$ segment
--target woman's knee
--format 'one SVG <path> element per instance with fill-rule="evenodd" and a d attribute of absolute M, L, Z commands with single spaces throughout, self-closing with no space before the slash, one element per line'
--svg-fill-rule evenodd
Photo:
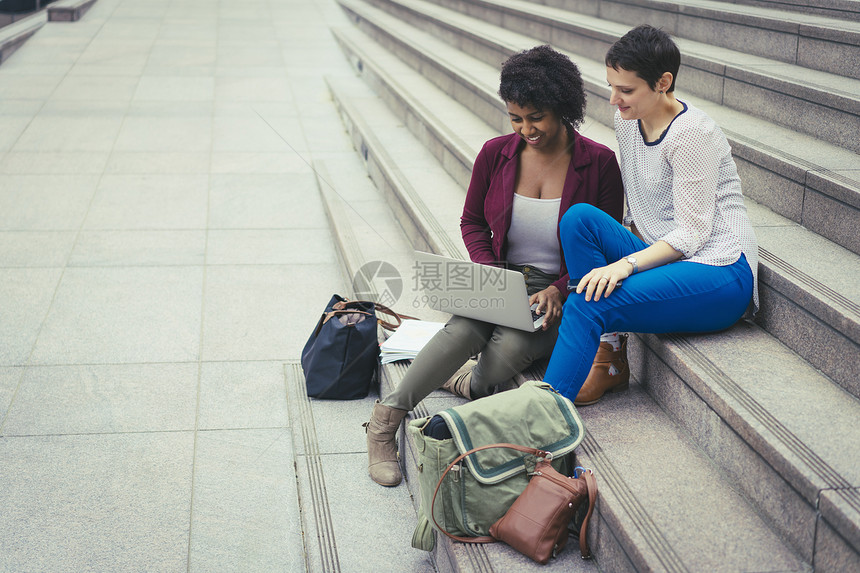
<path fill-rule="evenodd" d="M 533 334 L 506 328 L 496 328 L 490 341 L 487 347 L 492 347 L 492 351 L 500 356 L 505 357 L 518 362 L 525 358 L 527 359 L 532 350 L 532 342 Z"/>
<path fill-rule="evenodd" d="M 559 225 L 560 233 L 564 236 L 571 234 L 581 234 L 583 230 L 589 227 L 588 222 L 603 212 L 593 205 L 586 203 L 579 203 L 573 205 L 566 211 L 561 220 Z"/>
<path fill-rule="evenodd" d="M 477 353 L 489 341 L 493 329 L 493 325 L 463 317 L 454 316 L 439 333 L 440 343 L 445 346 L 459 349 L 468 348 L 472 354 Z"/>

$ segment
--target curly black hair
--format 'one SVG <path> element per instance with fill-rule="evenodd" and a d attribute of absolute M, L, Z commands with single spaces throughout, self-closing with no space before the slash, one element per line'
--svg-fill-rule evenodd
<path fill-rule="evenodd" d="M 579 68 L 566 56 L 554 50 L 548 45 L 542 45 L 515 54 L 507 59 L 502 65 L 499 94 L 504 102 L 512 102 L 522 107 L 531 106 L 540 111 L 552 111 L 573 129 L 577 128 L 585 117 L 586 97 Z"/>

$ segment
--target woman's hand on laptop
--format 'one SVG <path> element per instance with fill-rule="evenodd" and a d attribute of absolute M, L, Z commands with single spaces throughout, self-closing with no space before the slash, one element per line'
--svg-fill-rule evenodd
<path fill-rule="evenodd" d="M 545 318 L 541 328 L 546 330 L 560 320 L 563 304 L 561 294 L 553 284 L 545 289 L 536 293 L 529 298 L 529 305 L 538 304 L 536 311 L 540 314 L 544 314 Z"/>

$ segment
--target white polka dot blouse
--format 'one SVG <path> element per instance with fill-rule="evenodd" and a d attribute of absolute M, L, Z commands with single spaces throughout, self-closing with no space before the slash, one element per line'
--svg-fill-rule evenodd
<path fill-rule="evenodd" d="M 633 221 L 645 241 L 651 244 L 661 239 L 684 254 L 685 260 L 724 267 L 735 262 L 744 254 L 755 278 L 754 291 L 754 309 L 758 310 L 757 241 L 744 204 L 740 181 L 729 145 L 723 133 L 711 118 L 696 108 L 681 101 L 685 107 L 657 141 L 646 143 L 637 120 L 623 120 L 616 109 L 615 128 L 620 150 L 620 163 L 627 205 L 624 223 L 629 226 Z"/>

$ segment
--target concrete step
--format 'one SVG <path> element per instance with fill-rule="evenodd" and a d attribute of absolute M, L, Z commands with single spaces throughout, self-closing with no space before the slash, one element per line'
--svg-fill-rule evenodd
<path fill-rule="evenodd" d="M 464 195 L 461 188 L 423 146 L 410 133 L 405 124 L 398 122 L 396 129 L 386 130 L 384 143 L 366 118 L 386 117 L 390 114 L 385 103 L 365 86 L 360 92 L 354 84 L 344 89 L 336 79 L 329 79 L 329 86 L 355 146 L 366 160 L 372 181 L 383 191 L 387 201 L 414 248 L 460 258 L 468 258 L 460 237 L 459 224 Z"/>
<path fill-rule="evenodd" d="M 423 75 L 375 42 L 369 41 L 366 35 L 354 27 L 333 28 L 332 34 L 355 69 L 359 71 L 365 81 L 398 117 L 445 168 L 451 177 L 464 189 L 469 185 L 475 149 L 480 149 L 484 142 L 499 134 L 497 130 L 475 116 L 473 112 L 427 79 Z M 465 97 L 474 96 L 468 86 L 464 86 Z"/>
<path fill-rule="evenodd" d="M 721 126 L 731 143 L 740 174 L 745 183 L 745 193 L 778 213 L 843 246 L 856 253 L 860 253 L 860 236 L 853 230 L 860 213 L 860 172 L 856 168 L 858 154 L 747 114 L 692 96 L 681 94 L 683 98 L 710 114 Z M 542 41 L 459 15 L 450 18 L 459 25 L 457 36 L 438 38 L 368 4 L 354 0 L 338 0 L 361 29 L 470 109 L 483 120 L 503 131 L 507 130 L 508 119 L 496 94 L 499 63 L 507 56 Z M 588 115 L 611 128 L 614 111 L 608 103 L 608 88 L 605 81 L 605 66 L 600 62 L 572 56 L 580 67 L 589 97 Z"/>
<path fill-rule="evenodd" d="M 860 363 L 844 360 L 860 351 L 860 286 L 845 278 L 860 274 L 860 257 L 758 204 L 749 200 L 748 208 L 760 239 L 761 295 L 766 301 L 758 318 L 759 322 L 782 341 L 855 395 L 860 396 Z M 458 102 L 467 101 L 486 112 L 502 117 L 496 110 L 503 107 L 496 94 L 494 102 L 490 102 L 491 81 L 498 82 L 498 71 L 454 51 L 445 52 L 442 46 L 433 46 L 439 53 L 440 62 L 457 62 L 449 85 L 456 81 L 463 86 L 445 103 L 431 79 L 442 85 L 440 79 L 415 77 L 408 64 L 393 58 L 388 51 L 355 29 L 338 30 L 334 34 L 353 63 L 404 123 L 416 127 L 413 131 L 428 149 L 437 150 L 434 156 L 445 164 L 447 150 L 457 150 L 456 168 L 448 171 L 461 185 L 459 202 L 468 184 L 471 167 L 466 168 L 466 158 L 476 156 L 484 140 L 510 130 L 508 120 L 497 122 L 500 127 L 476 132 L 466 141 L 458 136 L 446 141 L 446 135 L 454 131 L 450 126 L 470 126 L 469 112 Z M 614 131 L 592 120 L 583 126 L 583 134 L 615 148 Z M 461 92 L 471 85 L 476 89 L 471 98 Z M 426 96 L 434 102 L 433 106 L 421 105 Z M 409 30 L 409 34 L 417 38 L 420 32 Z M 473 132 L 475 128 L 469 127 L 463 131 Z M 408 76 L 408 84 L 400 80 Z"/>
<path fill-rule="evenodd" d="M 96 0 L 57 0 L 48 7 L 48 21 L 59 21 L 72 22 L 80 20 L 84 15 L 92 6 Z"/>
<path fill-rule="evenodd" d="M 577 464 L 594 469 L 600 489 L 599 501 L 589 532 L 589 543 L 601 571 L 808 571 L 809 567 L 778 537 L 738 490 L 637 384 L 633 384 L 630 391 L 612 401 L 613 411 L 580 409 L 588 434 L 576 453 Z M 528 571 L 537 566 L 527 563 L 514 568 L 510 563 L 516 555 L 508 552 L 496 557 L 494 548 L 469 547 L 442 539 L 442 547 L 437 550 L 437 567 L 442 570 L 438 554 L 441 549 L 458 567 L 455 571 Z M 417 407 L 413 416 L 422 417 L 461 403 L 461 399 L 441 391 L 432 394 Z M 383 370 L 383 386 L 390 390 L 394 388 L 405 372 L 405 365 L 398 363 Z M 580 571 L 572 568 L 581 562 L 575 550 L 567 550 L 550 570 Z M 417 475 L 417 454 L 412 443 L 406 441 L 404 455 L 407 474 Z M 417 482 L 409 480 L 414 499 L 418 498 Z M 684 503 L 692 497 L 697 498 L 697 503 Z"/>
<path fill-rule="evenodd" d="M 0 64 L 7 60 L 21 45 L 41 28 L 47 21 L 47 13 L 43 10 L 4 26 L 0 30 Z"/>
<path fill-rule="evenodd" d="M 719 471 L 643 392 L 637 391 L 629 397 L 638 403 L 629 407 L 637 414 L 625 416 L 632 425 L 627 429 L 642 436 L 641 428 L 647 425 L 650 450 L 627 443 L 624 448 L 602 447 L 604 441 L 609 445 L 619 434 L 605 422 L 603 431 L 597 431 L 599 416 L 589 422 L 588 454 L 581 457 L 602 477 L 599 514 L 590 536 L 601 569 L 615 571 L 656 569 L 664 560 L 667 547 L 681 570 L 710 570 L 723 571 L 760 570 L 765 563 L 777 563 L 784 571 L 804 571 L 808 569 L 794 551 L 783 543 L 732 484 L 720 479 Z M 581 561 L 574 550 L 567 551 L 545 568 L 532 563 L 503 545 L 471 546 L 452 543 L 446 538 L 439 538 L 434 554 L 439 571 L 596 571 L 595 564 Z M 380 204 L 384 194 L 380 190 L 377 200 L 353 198 L 346 193 L 323 192 L 348 275 L 367 262 L 391 255 L 389 248 L 376 240 L 355 247 L 360 231 L 350 230 L 353 225 L 363 226 L 362 219 L 339 211 L 355 201 L 358 212 L 367 212 L 365 204 Z M 391 114 L 386 119 L 378 108 L 369 105 L 365 86 L 340 81 L 330 81 L 334 97 L 357 97 L 359 104 L 349 111 L 367 114 L 362 123 L 376 131 L 375 142 L 397 141 L 397 147 L 404 145 L 402 139 L 391 134 L 401 130 L 400 119 Z M 698 481 L 717 484 L 702 503 L 677 507 L 668 512 L 656 512 L 660 497 L 670 490 L 677 494 L 691 487 L 698 491 Z M 631 462 L 630 451 L 639 451 L 637 458 L 653 466 L 663 465 L 671 450 L 672 463 L 685 469 L 667 480 L 652 480 L 650 469 L 621 467 Z M 442 391 L 436 391 L 415 409 L 413 416 L 424 416 L 463 401 Z M 660 517 L 647 524 L 644 534 L 648 541 L 660 540 L 659 554 L 640 539 L 629 539 L 634 520 L 657 513 Z M 405 363 L 396 363 L 383 368 L 383 393 L 390 391 L 405 372 Z M 416 475 L 414 448 L 403 438 L 401 444 L 408 476 Z M 718 547 L 735 547 L 743 542 L 747 548 L 727 560 Z M 699 524 L 713 513 L 712 526 L 703 531 Z M 417 481 L 413 479 L 406 483 L 417 501 Z M 654 448 L 664 451 L 661 455 L 642 455 Z M 374 219 L 381 220 L 385 214 L 374 208 Z M 698 536 L 685 535 L 695 523 Z M 620 534 L 611 529 L 616 523 L 621 524 Z M 593 454 L 598 451 L 606 454 L 601 458 Z M 340 187 L 334 179 L 332 188 Z M 354 118 L 346 125 L 355 125 Z M 617 536 L 629 538 L 616 541 Z"/>
<path fill-rule="evenodd" d="M 754 324 L 742 323 L 719 335 L 671 336 L 637 335 L 638 344 L 631 344 L 631 369 L 659 404 L 725 472 L 725 477 L 738 484 L 806 560 L 816 564 L 860 559 L 860 538 L 857 534 L 860 515 L 856 511 L 860 498 L 860 465 L 860 435 L 845 436 L 844 440 L 834 436 L 834 430 L 860 414 L 860 401 L 836 385 L 791 350 Z M 823 510 L 820 502 L 823 496 L 837 492 L 847 496 L 856 509 Z M 837 532 L 842 544 L 831 550 L 819 534 L 822 521 Z"/>
<path fill-rule="evenodd" d="M 793 58 L 788 62 L 747 49 L 749 42 L 734 50 L 707 39 L 700 40 L 687 34 L 692 28 L 664 25 L 667 31 L 679 30 L 677 41 L 684 55 L 680 78 L 683 91 L 731 108 L 746 112 L 854 151 L 860 150 L 852 125 L 860 127 L 860 80 L 848 77 L 851 73 L 842 62 L 836 73 L 819 72 L 797 64 Z M 628 23 L 607 21 L 607 16 L 596 18 L 565 9 L 547 7 L 523 0 L 477 0 L 457 1 L 449 0 L 445 5 L 482 21 L 519 32 L 602 63 L 606 49 L 632 26 Z M 375 0 L 376 4 L 408 9 L 423 3 L 409 0 Z M 715 29 L 714 20 L 707 20 L 707 30 Z M 631 23 L 657 22 L 644 18 Z"/>
<path fill-rule="evenodd" d="M 802 482 L 792 482 L 795 476 L 801 476 L 810 469 L 806 467 L 798 468 L 781 459 L 772 463 L 777 464 L 769 477 L 769 481 L 760 481 L 757 474 L 756 480 L 743 484 L 752 494 L 760 495 L 760 499 L 755 499 L 786 535 L 793 536 L 792 541 L 811 562 L 814 551 L 814 541 L 808 535 L 815 530 L 814 521 L 817 517 L 814 509 L 817 505 L 817 496 L 831 488 L 832 484 L 827 483 L 814 485 Z M 713 356 L 706 356 L 703 360 L 717 359 L 722 356 L 746 356 L 779 357 L 774 364 L 770 364 L 773 368 L 769 375 L 776 379 L 786 378 L 785 389 L 790 394 L 797 393 L 806 388 L 815 388 L 830 394 L 833 398 L 828 407 L 837 410 L 847 408 L 856 414 L 857 400 L 834 385 L 825 377 L 767 333 L 754 326 L 747 326 L 757 333 L 753 345 L 733 331 L 727 335 L 720 335 L 714 338 L 729 345 L 716 351 Z M 785 521 L 782 515 L 785 500 L 773 505 L 766 496 L 762 497 L 762 492 L 768 493 L 786 490 L 790 491 L 804 489 L 808 492 L 817 492 L 805 498 L 797 497 L 792 499 L 794 506 L 804 509 L 808 517 L 812 511 L 813 524 L 807 519 L 801 534 L 794 532 L 796 521 L 792 520 L 797 516 L 792 514 L 792 519 Z M 827 460 L 828 466 L 845 465 L 845 459 L 837 453 L 835 460 Z M 736 419 L 745 423 L 745 413 L 733 412 L 728 420 Z M 768 444 L 767 448 L 779 451 L 782 446 L 770 444 L 767 438 L 760 438 L 759 442 Z M 860 452 L 850 450 L 841 452 L 851 460 Z M 851 525 L 839 530 L 844 535 L 850 537 Z M 790 432 L 801 433 L 807 429 L 802 425 L 797 428 L 791 428 Z M 677 361 L 681 364 L 687 364 L 690 358 L 682 355 Z M 702 407 L 713 415 L 714 410 L 706 401 Z M 761 226 L 768 222 L 759 216 L 758 221 Z M 794 356 L 794 361 L 790 363 L 784 355 Z M 802 399 L 800 404 L 792 404 L 802 412 Z M 855 483 L 851 475 L 844 483 Z M 744 383 L 754 384 L 757 380 L 753 378 Z M 676 376 L 683 386 L 685 378 Z M 722 376 L 715 379 L 720 380 L 734 378 Z M 690 356 L 698 357 L 702 354 L 693 352 Z M 742 441 L 737 447 L 748 447 Z M 789 458 L 794 455 L 790 452 L 783 457 Z M 731 427 L 731 432 L 738 432 L 737 428 Z M 763 456 L 757 449 L 755 456 Z M 814 442 L 817 438 L 813 436 L 808 439 Z M 778 245 L 782 239 L 773 241 Z M 674 391 L 666 393 L 670 395 L 675 395 Z M 706 387 L 714 381 L 707 381 Z M 767 226 L 779 227 L 771 223 Z M 795 233 L 799 227 L 790 231 Z M 800 509 L 794 513 L 803 513 Z M 834 523 L 841 520 L 834 518 Z M 803 234 L 809 232 L 802 229 Z M 814 385 L 809 380 L 815 380 Z M 849 438 L 849 444 L 854 438 Z M 784 472 L 790 474 L 785 477 Z M 845 471 L 844 466 L 840 471 Z M 845 547 L 851 547 L 850 543 Z"/>
<path fill-rule="evenodd" d="M 860 1 L 856 0 L 729 0 L 736 4 L 739 4 L 793 11 L 804 14 L 822 15 L 848 21 L 860 21 Z"/>
<path fill-rule="evenodd" d="M 595 16 L 605 21 L 625 24 L 627 28 L 643 23 L 648 23 L 662 28 L 673 35 L 715 47 L 722 47 L 784 63 L 794 64 L 843 76 L 860 78 L 860 70 L 847 70 L 846 62 L 855 61 L 860 53 L 860 23 L 836 17 L 819 16 L 775 9 L 708 0 L 575 0 L 559 5 L 565 11 Z M 519 13 L 525 4 L 551 17 L 554 11 L 542 12 L 543 3 L 525 0 L 443 0 L 443 4 L 476 16 L 481 14 L 484 6 L 504 6 L 505 18 L 512 12 Z"/>

